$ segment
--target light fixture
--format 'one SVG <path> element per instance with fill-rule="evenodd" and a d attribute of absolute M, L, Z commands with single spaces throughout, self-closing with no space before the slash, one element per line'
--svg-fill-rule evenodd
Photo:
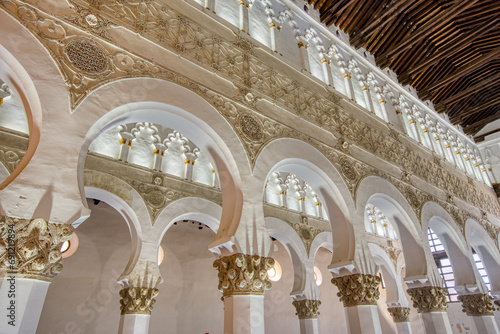
<path fill-rule="evenodd" d="M 163 262 L 164 258 L 164 251 L 161 245 L 160 244 L 158 251 L 158 267 Z"/>
<path fill-rule="evenodd" d="M 61 249 L 60 249 L 62 257 L 63 258 L 67 258 L 74 254 L 75 253 L 77 249 L 79 244 L 79 240 L 75 232 L 73 235 L 70 239 L 71 240 L 66 241 L 61 245 Z"/>
<path fill-rule="evenodd" d="M 314 278 L 318 287 L 319 286 L 322 284 L 322 275 L 320 269 L 318 267 L 314 266 Z"/>
<path fill-rule="evenodd" d="M 275 262 L 274 266 L 267 271 L 268 278 L 272 281 L 279 281 L 282 275 L 282 270 L 281 266 L 278 261 L 275 260 Z"/>

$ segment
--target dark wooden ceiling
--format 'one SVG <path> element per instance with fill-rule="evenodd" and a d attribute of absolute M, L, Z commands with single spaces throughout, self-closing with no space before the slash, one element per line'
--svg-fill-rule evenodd
<path fill-rule="evenodd" d="M 488 123 L 500 118 L 500 0 L 319 0 L 308 0 L 310 4 L 320 11 L 321 21 L 328 26 L 335 25 L 350 36 L 351 45 L 357 48 L 364 47 L 375 57 L 378 66 L 382 68 L 388 67 L 396 73 L 401 84 L 405 85 L 409 84 L 416 88 L 421 99 L 432 101 L 438 112 L 447 112 L 453 124 L 461 124 L 466 133 L 474 135 Z"/>

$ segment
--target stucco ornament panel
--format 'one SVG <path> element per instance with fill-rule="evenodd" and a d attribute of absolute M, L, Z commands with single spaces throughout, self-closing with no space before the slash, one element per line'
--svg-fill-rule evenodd
<path fill-rule="evenodd" d="M 319 314 L 320 314 L 319 309 L 320 304 L 321 306 L 321 301 L 317 300 L 296 300 L 292 302 L 293 305 L 296 309 L 296 315 L 297 315 L 299 319 L 317 319 Z"/>
<path fill-rule="evenodd" d="M 189 60 L 211 69 L 239 86 L 243 86 L 257 99 L 265 98 L 311 122 L 331 132 L 337 137 L 362 148 L 439 188 L 447 188 L 456 196 L 500 218 L 500 206 L 494 194 L 477 188 L 474 184 L 461 179 L 430 160 L 422 158 L 414 149 L 386 131 L 381 131 L 358 119 L 338 106 L 339 97 L 333 92 L 317 92 L 300 84 L 285 74 L 264 63 L 249 51 L 253 50 L 252 43 L 235 34 L 232 41 L 226 40 L 180 14 L 163 3 L 154 1 L 140 2 L 130 0 L 89 3 L 81 0 L 73 1 L 78 14 L 72 17 L 56 19 L 22 2 L 14 0 L 0 4 L 31 30 L 52 53 L 70 87 L 72 109 L 93 89 L 110 81 L 125 77 L 146 76 L 172 81 L 189 88 L 207 99 L 206 91 L 190 80 L 158 66 L 153 62 L 136 56 L 113 45 L 113 41 L 106 32 L 107 27 L 114 25 L 127 28 Z M 75 65 L 64 54 L 66 45 L 75 38 L 81 38 L 84 31 L 111 43 L 99 43 L 101 51 L 108 54 L 110 63 L 109 70 L 96 75 L 75 69 Z M 257 138 L 258 131 L 249 137 Z"/>
<path fill-rule="evenodd" d="M 446 312 L 447 307 L 446 296 L 447 296 L 445 288 L 430 286 L 421 287 L 413 288 L 407 290 L 408 294 L 410 295 L 413 302 L 413 307 L 417 309 L 419 313 L 436 312 Z"/>
<path fill-rule="evenodd" d="M 138 192 L 143 199 L 147 207 L 148 211 L 151 218 L 152 224 L 154 224 L 158 216 L 166 206 L 172 202 L 181 198 L 188 197 L 188 194 L 158 186 L 159 185 L 153 184 L 148 184 L 133 180 L 130 181 L 130 183 Z"/>
<path fill-rule="evenodd" d="M 487 294 L 467 294 L 458 296 L 458 300 L 462 302 L 463 311 L 469 316 L 492 316 L 495 309 L 492 303 L 492 298 Z"/>
<path fill-rule="evenodd" d="M 24 152 L 20 150 L 12 149 L 4 147 L 0 147 L 0 163 L 2 163 L 10 173 L 12 173 L 18 165 L 23 157 L 24 157 L 25 152 Z"/>
<path fill-rule="evenodd" d="M 21 219 L 4 216 L 0 216 L 0 268 L 6 270 L 9 275 L 14 275 L 20 278 L 32 279 L 46 281 L 50 282 L 54 276 L 62 271 L 62 258 L 60 249 L 63 243 L 71 238 L 74 230 L 71 225 L 57 224 L 50 223 L 41 218 L 33 219 Z"/>
<path fill-rule="evenodd" d="M 410 308 L 406 307 L 389 307 L 388 310 L 392 317 L 394 322 L 409 322 L 410 320 L 409 316 L 410 314 Z"/>
<path fill-rule="evenodd" d="M 247 255 L 239 253 L 228 256 L 224 256 L 214 261 L 213 265 L 218 271 L 219 282 L 218 289 L 223 293 L 223 297 L 238 295 L 263 295 L 266 290 L 270 289 L 272 285 L 267 275 L 267 271 L 274 266 L 274 259 L 267 257 L 261 257 L 257 255 Z"/>
<path fill-rule="evenodd" d="M 345 307 L 364 305 L 376 305 L 380 295 L 379 289 L 380 281 L 380 277 L 366 274 L 356 274 L 334 278 L 330 281 L 339 288 L 337 295 Z"/>

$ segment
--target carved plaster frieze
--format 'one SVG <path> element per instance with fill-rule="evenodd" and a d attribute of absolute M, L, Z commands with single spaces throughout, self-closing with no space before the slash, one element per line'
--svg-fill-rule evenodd
<path fill-rule="evenodd" d="M 458 300 L 462 302 L 462 311 L 466 313 L 469 316 L 492 316 L 495 309 L 492 303 L 492 298 L 488 294 L 484 294 L 478 293 L 480 294 L 470 294 L 462 295 L 458 296 Z"/>
<path fill-rule="evenodd" d="M 419 313 L 438 312 L 446 312 L 447 307 L 446 296 L 447 296 L 446 289 L 440 287 L 428 286 L 423 287 L 411 288 L 407 290 L 408 293 L 411 297 L 413 302 L 413 307 L 417 309 Z"/>
<path fill-rule="evenodd" d="M 380 295 L 379 289 L 380 281 L 380 277 L 366 274 L 356 274 L 334 278 L 330 281 L 340 290 L 337 295 L 345 307 L 364 305 L 376 305 Z"/>
<path fill-rule="evenodd" d="M 296 315 L 297 315 L 299 319 L 317 319 L 319 314 L 319 306 L 321 305 L 321 301 L 317 300 L 296 300 L 292 302 L 293 305 L 296 309 Z"/>
<path fill-rule="evenodd" d="M 6 216 L 0 216 L 0 268 L 6 270 L 8 275 L 15 275 L 20 278 L 41 280 L 50 282 L 54 276 L 62 271 L 62 259 L 60 250 L 63 243 L 71 238 L 74 230 L 71 225 L 57 224 L 50 223 L 41 218 L 33 219 L 25 219 L 13 218 Z"/>
<path fill-rule="evenodd" d="M 150 315 L 154 304 L 156 303 L 155 297 L 159 294 L 159 290 L 155 288 L 132 287 L 128 287 L 123 289 L 119 292 L 121 299 L 120 301 L 121 307 L 120 307 L 122 315 L 129 314 L 139 314 Z"/>
<path fill-rule="evenodd" d="M 239 253 L 228 256 L 224 256 L 214 261 L 213 265 L 218 271 L 219 282 L 218 289 L 222 292 L 224 297 L 238 295 L 263 295 L 266 290 L 270 289 L 272 285 L 267 275 L 267 271 L 274 266 L 274 260 L 269 257 L 261 257 L 257 255 L 247 255 Z"/>
<path fill-rule="evenodd" d="M 243 85 L 254 96 L 250 100 L 259 99 L 264 95 L 279 105 L 309 121 L 330 131 L 338 138 L 343 138 L 418 177 L 442 189 L 449 189 L 457 197 L 500 217 L 500 207 L 494 195 L 481 191 L 470 182 L 464 181 L 436 164 L 424 159 L 395 136 L 388 135 L 357 119 L 338 106 L 339 97 L 332 93 L 321 95 L 303 86 L 252 55 L 253 43 L 240 37 L 231 42 L 220 37 L 160 2 L 110 1 L 89 7 L 85 1 L 73 1 L 79 17 L 66 18 L 58 20 L 24 3 L 15 0 L 1 4 L 5 8 L 35 34 L 50 51 L 61 69 L 70 87 L 70 92 L 73 109 L 93 89 L 110 81 L 133 76 L 147 76 L 172 81 L 186 87 L 208 99 L 207 90 L 188 79 L 114 46 L 83 35 L 82 31 L 113 42 L 105 31 L 111 25 L 126 27 L 198 64 L 209 68 L 237 84 Z M 259 127 L 267 128 L 265 123 L 259 124 L 258 120 L 235 115 L 243 135 L 250 141 L 257 141 L 262 136 Z M 355 174 L 346 169 L 343 174 L 349 178 Z M 411 202 L 415 205 L 417 201 L 409 194 Z M 107 63 L 102 56 L 107 54 Z M 71 51 L 77 49 L 83 52 Z"/>
<path fill-rule="evenodd" d="M 20 150 L 12 149 L 1 147 L 0 148 L 0 163 L 2 163 L 9 172 L 10 173 L 12 173 L 18 165 L 23 157 L 24 157 L 25 152 Z"/>
<path fill-rule="evenodd" d="M 410 321 L 409 317 L 410 313 L 410 308 L 406 307 L 389 307 L 388 310 L 392 317 L 394 322 L 408 322 Z"/>

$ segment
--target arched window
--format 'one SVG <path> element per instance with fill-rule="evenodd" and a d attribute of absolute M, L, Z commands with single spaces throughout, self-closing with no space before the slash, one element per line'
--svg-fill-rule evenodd
<path fill-rule="evenodd" d="M 491 286 L 489 278 L 485 269 L 484 265 L 481 260 L 479 256 L 474 249 L 475 248 L 471 248 L 473 254 L 473 258 L 479 273 L 483 280 L 485 284 L 488 289 L 488 291 L 491 291 Z"/>
<path fill-rule="evenodd" d="M 431 228 L 428 228 L 428 239 L 430 248 L 432 253 L 434 257 L 435 262 L 440 274 L 444 281 L 447 292 L 447 302 L 457 302 L 458 293 L 455 289 L 455 281 L 453 271 L 450 260 L 442 243 L 438 237 Z"/>

